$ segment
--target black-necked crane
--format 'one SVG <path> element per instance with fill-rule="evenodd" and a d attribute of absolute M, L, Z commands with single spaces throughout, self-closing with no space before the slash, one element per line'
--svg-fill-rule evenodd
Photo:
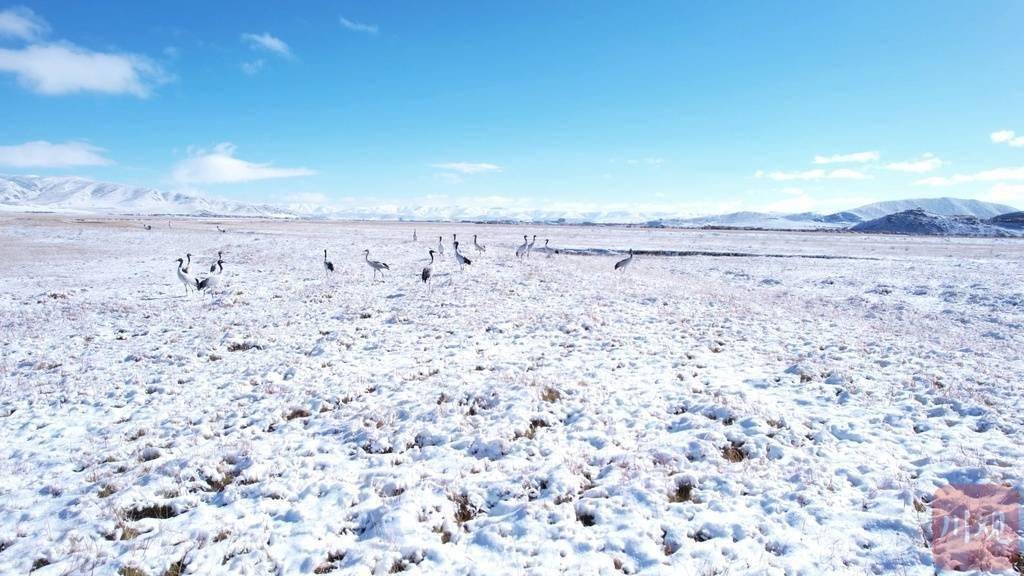
<path fill-rule="evenodd" d="M 526 256 L 529 257 L 535 244 L 536 240 L 536 234 L 535 236 L 534 234 L 532 239 L 529 243 L 526 249 Z"/>
<path fill-rule="evenodd" d="M 478 253 L 486 251 L 486 247 L 478 243 L 477 236 L 475 233 L 473 236 L 473 240 L 474 246 L 476 250 Z"/>
<path fill-rule="evenodd" d="M 452 243 L 453 249 L 458 244 L 457 239 L 457 234 L 455 233 L 452 234 L 453 238 Z"/>
<path fill-rule="evenodd" d="M 216 225 L 218 232 L 222 233 L 226 233 L 227 230 L 222 228 L 218 225 Z"/>
<path fill-rule="evenodd" d="M 424 283 L 428 285 L 428 291 L 431 285 L 432 273 L 432 267 L 433 267 L 435 251 L 431 249 L 429 251 L 430 259 L 430 263 L 424 267 L 421 273 L 421 278 Z"/>
<path fill-rule="evenodd" d="M 212 264 L 209 269 L 210 273 L 213 273 L 217 271 L 218 267 L 221 263 L 222 257 L 222 252 L 218 250 L 218 257 L 217 261 Z"/>
<path fill-rule="evenodd" d="M 438 244 L 437 253 L 441 255 L 444 255 L 444 246 L 443 237 L 439 236 Z"/>
<path fill-rule="evenodd" d="M 549 239 L 545 239 L 545 242 L 543 248 L 542 246 L 542 250 L 546 253 L 549 259 L 552 255 L 554 251 L 549 245 Z"/>
<path fill-rule="evenodd" d="M 464 268 L 465 265 L 471 265 L 471 261 L 460 253 L 458 248 L 460 244 L 456 241 L 453 245 L 454 247 L 455 257 L 460 266 L 460 270 Z"/>
<path fill-rule="evenodd" d="M 522 258 L 524 254 L 525 254 L 529 244 L 527 235 L 524 235 L 524 240 L 523 244 L 518 247 L 516 251 L 516 258 Z"/>
<path fill-rule="evenodd" d="M 417 234 L 416 229 L 414 229 L 413 234 L 413 241 L 416 242 L 417 240 Z"/>
<path fill-rule="evenodd" d="M 383 270 L 390 270 L 389 266 L 386 263 L 374 260 L 369 259 L 369 254 L 370 252 L 367 248 L 364 252 L 365 259 L 368 265 L 373 269 L 374 279 L 375 281 L 378 272 L 380 273 L 383 281 L 384 274 Z"/>
<path fill-rule="evenodd" d="M 220 277 L 223 272 L 223 260 L 219 259 L 215 265 L 216 272 L 212 272 L 209 276 L 201 280 L 197 278 L 195 279 L 197 291 L 207 290 L 209 294 L 218 287 L 220 282 Z"/>
<path fill-rule="evenodd" d="M 324 254 L 323 267 L 325 271 L 325 274 L 334 273 L 335 269 L 333 262 L 329 261 L 327 255 L 327 249 L 324 249 Z"/>
<path fill-rule="evenodd" d="M 195 278 L 186 271 L 183 266 L 185 261 L 180 257 L 175 260 L 178 264 L 177 271 L 177 276 L 180 282 L 184 285 L 187 297 L 190 288 L 194 288 L 195 284 Z"/>
<path fill-rule="evenodd" d="M 621 270 L 625 271 L 625 270 L 631 263 L 633 259 L 633 251 L 631 248 L 629 251 L 629 256 L 617 262 L 614 266 L 614 270 Z"/>

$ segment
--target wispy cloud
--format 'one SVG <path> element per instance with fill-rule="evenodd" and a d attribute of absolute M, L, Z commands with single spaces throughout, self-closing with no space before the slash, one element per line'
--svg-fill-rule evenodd
<path fill-rule="evenodd" d="M 250 48 L 268 51 L 284 57 L 291 57 L 291 50 L 287 43 L 280 39 L 268 33 L 257 34 L 253 33 L 243 33 L 241 36 L 242 41 L 248 43 Z"/>
<path fill-rule="evenodd" d="M 499 172 L 503 169 L 500 166 L 490 163 L 452 162 L 442 163 L 431 164 L 432 167 L 451 172 L 468 175 L 475 174 L 493 172 Z"/>
<path fill-rule="evenodd" d="M 157 65 L 146 57 L 127 53 L 110 53 L 96 52 L 66 43 L 31 45 L 21 49 L 0 49 L 0 72 L 14 73 L 20 84 L 33 91 L 48 95 L 56 95 L 80 92 L 96 92 L 112 94 L 129 94 L 141 97 L 148 96 L 153 85 L 168 81 L 170 77 Z"/>
<path fill-rule="evenodd" d="M 13 38 L 28 41 L 33 41 L 46 35 L 49 31 L 48 23 L 30 9 L 22 6 L 16 6 L 0 11 L 0 38 Z"/>
<path fill-rule="evenodd" d="M 271 179 L 315 175 L 315 171 L 305 168 L 287 168 L 275 167 L 267 163 L 260 164 L 246 161 L 235 157 L 236 147 L 230 143 L 219 143 L 211 150 L 194 150 L 189 157 L 178 164 L 171 174 L 175 181 L 184 184 L 215 183 L 232 183 Z"/>
<path fill-rule="evenodd" d="M 915 182 L 916 185 L 933 186 L 937 187 L 954 185 L 963 183 L 982 182 L 1019 181 L 1024 180 L 1024 166 L 1019 167 L 1011 167 L 991 169 L 971 174 L 958 174 L 951 176 L 939 176 L 922 179 Z"/>
<path fill-rule="evenodd" d="M 929 153 L 925 153 L 919 159 L 901 162 L 897 162 L 886 164 L 886 168 L 893 171 L 913 173 L 926 173 L 934 170 L 944 165 L 944 162 L 933 154 Z"/>
<path fill-rule="evenodd" d="M 1016 184 L 996 183 L 984 199 L 994 202 L 1013 203 L 1020 208 L 1024 201 L 1024 184 Z"/>
<path fill-rule="evenodd" d="M 265 61 L 262 59 L 258 59 L 253 61 L 248 61 L 242 62 L 241 67 L 242 71 L 247 75 L 251 76 L 256 74 L 260 72 L 265 65 Z"/>
<path fill-rule="evenodd" d="M 641 165 L 658 166 L 663 164 L 664 160 L 659 157 L 647 157 L 649 158 L 628 159 L 624 162 L 629 165 Z"/>
<path fill-rule="evenodd" d="M 1017 136 L 1014 130 L 999 130 L 1001 131 L 994 132 L 990 134 L 990 138 L 993 143 L 1005 143 L 1012 147 L 1024 147 L 1024 136 Z"/>
<path fill-rule="evenodd" d="M 767 172 L 759 169 L 755 174 L 755 178 L 777 181 L 810 181 L 827 179 L 842 180 L 861 180 L 870 179 L 871 176 L 860 171 L 851 169 L 842 168 L 830 170 L 820 169 L 813 169 L 809 170 L 788 172 L 784 171 L 777 171 Z"/>
<path fill-rule="evenodd" d="M 380 31 L 377 25 L 368 24 L 362 23 L 348 19 L 343 16 L 339 16 L 339 23 L 346 29 L 367 34 L 375 35 Z"/>
<path fill-rule="evenodd" d="M 54 168 L 84 166 L 98 166 L 109 165 L 114 163 L 103 155 L 103 149 L 84 142 L 72 141 L 61 143 L 53 143 L 46 141 L 33 141 L 16 145 L 0 146 L 0 165 L 22 168 Z"/>
<path fill-rule="evenodd" d="M 812 163 L 822 165 L 840 163 L 865 163 L 878 161 L 881 157 L 878 151 L 866 151 L 846 154 L 837 154 L 828 156 L 816 155 Z"/>

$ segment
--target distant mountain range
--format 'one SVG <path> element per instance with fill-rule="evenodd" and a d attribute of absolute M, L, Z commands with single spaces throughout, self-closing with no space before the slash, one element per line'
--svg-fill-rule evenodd
<path fill-rule="evenodd" d="M 1014 235 L 1024 227 L 1016 209 L 1010 206 L 966 199 L 932 198 L 879 202 L 831 214 L 805 213 L 791 214 L 744 212 L 696 217 L 682 217 L 672 214 L 635 211 L 600 211 L 560 212 L 541 210 L 514 210 L 501 207 L 483 208 L 390 205 L 333 210 L 316 205 L 291 204 L 287 208 L 213 199 L 195 195 L 72 177 L 0 176 L 0 211 L 136 215 L 183 215 L 206 216 L 431 221 L 470 221 L 499 222 L 640 224 L 650 226 L 774 229 L 849 229 L 864 232 L 958 234 L 971 235 Z M 902 215 L 897 218 L 883 219 L 893 215 Z"/>
<path fill-rule="evenodd" d="M 849 229 L 856 232 L 915 235 L 964 236 L 1016 237 L 1024 235 L 1024 213 L 1016 212 L 987 219 L 983 219 L 973 216 L 935 214 L 919 208 L 885 215 L 878 218 L 856 224 Z"/>
<path fill-rule="evenodd" d="M 0 176 L 0 210 L 25 212 L 33 211 L 94 214 L 207 215 L 246 217 L 294 217 L 293 213 L 277 207 L 211 199 L 195 195 L 164 192 L 156 189 L 96 181 L 75 177 Z"/>

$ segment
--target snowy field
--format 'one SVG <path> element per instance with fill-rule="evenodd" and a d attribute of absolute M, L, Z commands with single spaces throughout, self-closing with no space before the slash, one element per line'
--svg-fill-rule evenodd
<path fill-rule="evenodd" d="M 929 502 L 935 489 L 953 481 L 1020 484 L 1024 449 L 1024 241 L 614 228 L 231 221 L 174 220 L 136 221 L 7 214 L 0 224 L 0 573 L 164 575 L 233 573 L 260 574 L 933 574 Z M 514 258 L 524 232 L 560 248 L 674 250 L 836 257 L 820 258 L 638 256 L 624 275 L 612 272 L 615 254 Z M 190 251 L 203 274 L 223 250 L 226 271 L 218 294 L 186 296 L 173 260 Z M 429 294 L 417 277 L 440 233 L 447 249 Z M 461 272 L 451 257 L 451 232 L 457 232 L 473 265 Z M 362 249 L 391 265 L 386 281 L 374 283 Z M 325 247 L 338 270 L 327 279 L 320 264 Z M 474 232 L 488 251 L 478 257 L 471 247 Z"/>

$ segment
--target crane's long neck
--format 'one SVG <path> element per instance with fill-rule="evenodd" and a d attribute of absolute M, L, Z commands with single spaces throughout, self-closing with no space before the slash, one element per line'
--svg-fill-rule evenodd
<path fill-rule="evenodd" d="M 434 254 L 432 251 L 430 254 L 430 264 L 432 265 L 434 262 Z"/>

